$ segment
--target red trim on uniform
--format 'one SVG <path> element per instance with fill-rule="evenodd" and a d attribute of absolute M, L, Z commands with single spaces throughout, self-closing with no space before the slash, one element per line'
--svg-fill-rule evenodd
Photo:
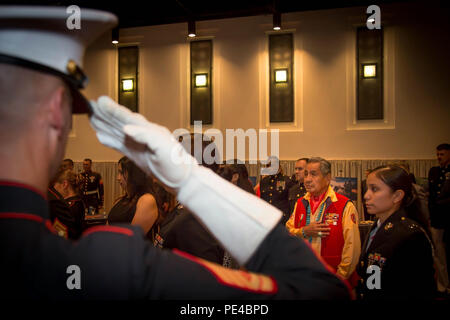
<path fill-rule="evenodd" d="M 46 220 L 45 223 L 46 228 L 51 232 L 54 234 L 56 234 L 57 233 L 53 226 L 53 225 L 50 220 Z"/>
<path fill-rule="evenodd" d="M 86 236 L 92 233 L 97 232 L 109 232 L 123 234 L 129 236 L 133 236 L 133 231 L 129 229 L 121 227 L 113 226 L 96 226 L 89 228 L 87 231 L 83 232 L 82 236 Z"/>
<path fill-rule="evenodd" d="M 18 219 L 34 221 L 39 223 L 43 223 L 44 219 L 38 215 L 25 213 L 19 213 L 9 212 L 7 213 L 0 213 L 0 219 Z M 50 220 L 46 219 L 45 222 L 45 227 L 51 231 L 53 233 L 55 233 L 55 231 Z"/>
<path fill-rule="evenodd" d="M 210 268 L 207 264 L 202 263 L 201 259 L 192 255 L 188 253 L 177 249 L 171 250 L 176 254 L 177 254 L 193 262 L 202 266 L 210 272 L 216 279 L 222 285 L 253 293 L 266 294 L 275 294 L 278 292 L 278 288 L 276 280 L 271 276 L 263 274 L 260 274 L 252 272 L 256 275 L 261 276 L 269 277 L 273 284 L 273 290 L 269 291 L 255 290 L 235 285 L 225 282 L 219 277 L 217 276 L 215 271 Z M 218 265 L 218 266 L 223 268 L 229 271 L 241 272 L 250 273 L 247 271 L 228 269 L 222 266 Z"/>
<path fill-rule="evenodd" d="M 5 186 L 10 186 L 22 188 L 27 189 L 36 193 L 42 197 L 47 200 L 47 196 L 39 190 L 36 188 L 31 186 L 16 182 L 8 181 L 0 181 L 0 185 Z"/>
<path fill-rule="evenodd" d="M 43 218 L 37 215 L 33 214 L 21 213 L 9 212 L 7 213 L 0 213 L 0 218 L 3 219 L 18 219 L 29 220 L 41 223 L 45 220 Z"/>

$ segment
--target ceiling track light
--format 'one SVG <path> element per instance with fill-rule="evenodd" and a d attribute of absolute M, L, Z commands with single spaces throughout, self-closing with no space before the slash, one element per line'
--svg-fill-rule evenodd
<path fill-rule="evenodd" d="M 281 14 L 279 12 L 275 12 L 273 15 L 273 30 L 281 30 Z"/>
<path fill-rule="evenodd" d="M 189 20 L 188 23 L 188 36 L 191 37 L 191 38 L 196 36 L 196 28 L 195 21 L 193 20 Z"/>

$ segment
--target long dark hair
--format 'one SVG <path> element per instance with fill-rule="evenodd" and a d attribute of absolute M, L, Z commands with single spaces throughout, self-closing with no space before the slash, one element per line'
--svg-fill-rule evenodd
<path fill-rule="evenodd" d="M 255 192 L 251 183 L 249 180 L 249 177 L 247 169 L 245 165 L 246 164 L 244 164 L 240 162 L 235 162 L 237 163 L 231 164 L 231 168 L 235 171 L 234 172 L 239 174 L 239 178 L 237 184 L 240 188 L 245 190 L 250 193 L 255 194 Z"/>
<path fill-rule="evenodd" d="M 152 178 L 150 177 L 136 165 L 136 164 L 126 157 L 122 157 L 118 162 L 122 168 L 122 173 L 126 181 L 127 188 L 125 197 L 128 199 L 130 206 L 135 205 L 141 196 L 147 193 L 151 194 L 155 199 L 157 203 L 158 209 L 158 216 L 161 211 L 161 204 L 158 196 L 155 190 Z"/>
<path fill-rule="evenodd" d="M 403 190 L 404 194 L 400 208 L 404 209 L 408 217 L 418 223 L 425 231 L 431 240 L 431 235 L 425 215 L 425 214 L 421 209 L 420 200 L 414 188 L 408 172 L 402 167 L 395 165 L 384 165 L 374 169 L 369 173 L 374 173 L 376 177 L 383 181 L 394 192 L 398 190 Z"/>
<path fill-rule="evenodd" d="M 248 172 L 244 164 L 240 163 L 236 164 L 227 164 L 218 170 L 217 174 L 228 181 L 231 181 L 234 174 L 238 174 L 239 176 L 237 183 L 238 187 L 250 193 L 255 194 L 255 192 L 251 183 L 248 178 Z"/>

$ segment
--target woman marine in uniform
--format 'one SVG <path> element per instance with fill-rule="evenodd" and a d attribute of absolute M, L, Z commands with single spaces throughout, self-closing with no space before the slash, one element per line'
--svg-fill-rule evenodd
<path fill-rule="evenodd" d="M 433 247 L 427 232 L 427 226 L 422 213 L 409 176 L 405 170 L 397 166 L 381 166 L 371 171 L 367 178 L 367 191 L 364 196 L 367 212 L 377 218 L 364 243 L 357 271 L 361 278 L 358 289 L 361 299 L 397 299 L 420 298 L 432 298 L 435 292 L 434 272 L 433 267 Z"/>

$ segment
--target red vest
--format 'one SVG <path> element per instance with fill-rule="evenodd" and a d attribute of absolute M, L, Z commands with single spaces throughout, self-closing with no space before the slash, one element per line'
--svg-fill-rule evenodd
<path fill-rule="evenodd" d="M 321 238 L 321 257 L 336 271 L 339 264 L 340 264 L 344 242 L 342 223 L 342 217 L 344 209 L 349 199 L 342 195 L 336 193 L 337 202 L 332 202 L 330 198 L 326 199 L 326 208 L 322 216 L 320 223 L 327 223 L 331 229 L 329 235 Z M 309 202 L 302 197 L 297 202 L 297 207 L 295 212 L 294 223 L 294 228 L 300 228 L 306 226 L 306 207 L 309 206 Z"/>

